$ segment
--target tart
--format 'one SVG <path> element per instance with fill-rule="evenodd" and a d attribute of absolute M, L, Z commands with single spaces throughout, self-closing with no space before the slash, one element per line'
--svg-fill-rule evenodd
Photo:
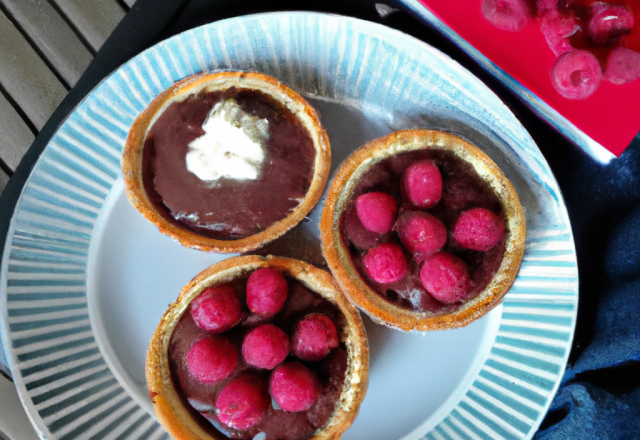
<path fill-rule="evenodd" d="M 485 314 L 499 303 L 514 281 L 523 258 L 526 229 L 525 215 L 514 187 L 494 162 L 478 148 L 452 134 L 429 130 L 406 130 L 396 132 L 365 144 L 348 157 L 339 170 L 329 190 L 321 220 L 322 250 L 332 274 L 346 295 L 361 309 L 378 322 L 399 330 L 439 330 L 464 326 Z"/>
<path fill-rule="evenodd" d="M 242 256 L 228 259 L 207 268 L 183 288 L 178 298 L 165 313 L 150 342 L 146 364 L 147 385 L 158 420 L 175 439 L 261 438 L 265 440 L 337 439 L 353 422 L 368 385 L 369 351 L 363 323 L 357 310 L 338 289 L 329 273 L 301 261 L 279 257 Z"/>
<path fill-rule="evenodd" d="M 134 122 L 125 145 L 122 164 L 126 193 L 132 204 L 163 233 L 172 237 L 185 246 L 210 252 L 244 252 L 255 249 L 283 234 L 302 220 L 317 203 L 326 184 L 330 163 L 330 144 L 316 113 L 300 95 L 266 75 L 248 72 L 219 72 L 192 76 L 176 83 L 156 97 Z"/>

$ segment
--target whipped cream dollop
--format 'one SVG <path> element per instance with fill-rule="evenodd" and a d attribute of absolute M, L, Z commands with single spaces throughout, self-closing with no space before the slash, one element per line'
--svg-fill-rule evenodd
<path fill-rule="evenodd" d="M 187 169 L 201 180 L 209 182 L 216 181 L 222 178 L 241 180 L 256 180 L 260 174 L 265 157 L 265 144 L 269 137 L 268 128 L 268 121 L 249 114 L 242 109 L 234 99 L 227 99 L 216 104 L 209 113 L 202 126 L 205 134 L 197 138 L 190 143 L 186 158 Z"/>

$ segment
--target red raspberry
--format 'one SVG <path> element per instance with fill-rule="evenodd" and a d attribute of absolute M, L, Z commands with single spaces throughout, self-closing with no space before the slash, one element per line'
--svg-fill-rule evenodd
<path fill-rule="evenodd" d="M 245 337 L 242 344 L 242 353 L 247 363 L 258 368 L 267 369 L 272 369 L 285 360 L 289 352 L 289 339 L 286 333 L 277 326 L 269 324 L 265 324 L 255 328 L 248 333 Z"/>
<path fill-rule="evenodd" d="M 327 316 L 317 313 L 306 315 L 296 326 L 292 336 L 292 350 L 295 356 L 302 360 L 309 361 L 317 361 L 323 358 L 333 349 L 339 346 L 339 341 L 336 328 L 333 322 Z"/>
<path fill-rule="evenodd" d="M 568 39 L 581 29 L 579 20 L 571 11 L 564 14 L 555 9 L 547 10 L 542 16 L 541 25 L 541 30 L 550 48 L 555 55 L 558 56 L 573 49 Z"/>
<path fill-rule="evenodd" d="M 496 27 L 503 30 L 513 32 L 519 31 L 525 27 L 531 14 L 531 10 L 526 0 L 484 0 L 482 4 L 482 13 L 487 20 Z"/>
<path fill-rule="evenodd" d="M 470 286 L 470 280 L 468 270 L 466 265 L 462 260 L 455 256 L 446 252 L 440 252 L 426 259 L 420 271 L 420 280 L 425 289 L 436 299 L 446 304 L 452 304 L 458 302 L 466 296 Z"/>
<path fill-rule="evenodd" d="M 277 403 L 283 410 L 292 412 L 305 411 L 309 409 L 317 400 L 321 392 L 321 386 L 316 375 L 309 369 L 298 362 L 290 362 L 279 365 L 273 372 L 270 379 L 270 390 L 271 394 Z"/>
<path fill-rule="evenodd" d="M 286 280 L 282 274 L 276 270 L 269 268 L 261 268 L 252 273 L 248 280 L 246 288 L 247 298 L 247 306 L 252 312 L 265 315 L 272 315 L 278 312 L 284 304 L 287 298 L 287 293 L 288 289 Z"/>
<path fill-rule="evenodd" d="M 358 217 L 363 226 L 368 230 L 379 234 L 383 234 L 390 231 L 394 223 L 398 208 L 394 199 L 388 194 L 381 192 L 371 192 L 358 197 L 355 204 Z"/>
<path fill-rule="evenodd" d="M 370 278 L 379 283 L 391 283 L 399 280 L 404 277 L 407 271 L 408 265 L 402 250 L 399 245 L 392 243 L 383 243 L 371 249 L 364 255 L 363 260 L 364 269 Z"/>
<path fill-rule="evenodd" d="M 229 427 L 240 430 L 247 429 L 257 424 L 261 419 L 268 409 L 271 401 L 267 389 L 267 384 L 263 380 L 252 374 L 246 374 L 230 382 L 218 395 L 215 405 L 218 411 L 217 416 L 220 421 Z"/>
<path fill-rule="evenodd" d="M 572 50 L 561 55 L 556 61 L 552 67 L 551 72 L 551 82 L 555 89 L 564 97 L 568 99 L 584 99 L 592 95 L 598 87 L 602 76 L 600 64 L 593 54 L 584 50 Z"/>
<path fill-rule="evenodd" d="M 439 219 L 432 215 L 424 212 L 414 211 L 416 212 L 406 212 L 399 218 L 395 226 L 397 232 L 402 243 L 409 252 L 418 254 L 422 256 L 427 256 L 439 251 L 445 245 L 447 238 L 447 231 L 445 226 Z"/>
<path fill-rule="evenodd" d="M 359 249 L 369 249 L 385 239 L 385 236 L 368 230 L 364 227 L 358 217 L 355 207 L 354 205 L 347 212 L 344 225 L 346 236 L 353 245 Z"/>
<path fill-rule="evenodd" d="M 462 212 L 454 227 L 454 238 L 459 245 L 468 249 L 485 252 L 496 246 L 505 237 L 505 226 L 503 220 L 496 214 L 484 208 L 474 208 L 469 210 Z"/>
<path fill-rule="evenodd" d="M 423 209 L 431 208 L 437 204 L 442 195 L 442 176 L 435 162 L 428 160 L 422 160 L 413 164 L 406 169 L 402 176 L 402 189 L 405 196 L 413 206 Z"/>
<path fill-rule="evenodd" d="M 609 54 L 605 71 L 602 78 L 615 84 L 622 84 L 633 81 L 639 77 L 640 77 L 640 53 L 634 51 L 623 47 L 618 47 L 610 52 Z"/>
<path fill-rule="evenodd" d="M 213 333 L 219 333 L 228 330 L 237 324 L 241 320 L 242 316 L 241 304 L 233 287 L 227 284 L 223 284 L 217 286 L 211 287 L 200 293 L 191 303 L 191 314 L 194 321 L 200 328 Z"/>
<path fill-rule="evenodd" d="M 218 336 L 210 336 L 199 340 L 192 345 L 186 357 L 186 361 L 187 367 L 191 375 L 201 382 L 206 383 L 215 383 L 228 377 L 235 368 L 238 360 L 237 350 L 231 341 L 226 338 Z"/>
<path fill-rule="evenodd" d="M 632 29 L 634 25 L 634 17 L 633 13 L 627 6 L 621 5 L 614 5 L 598 2 L 593 5 L 591 11 L 591 18 L 588 25 L 589 33 L 595 43 L 601 46 L 607 46 Z"/>

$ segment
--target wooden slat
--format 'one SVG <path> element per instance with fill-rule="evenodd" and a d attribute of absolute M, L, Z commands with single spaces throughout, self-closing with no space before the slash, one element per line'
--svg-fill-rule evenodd
<path fill-rule="evenodd" d="M 126 14 L 122 7 L 114 0 L 54 0 L 63 13 L 66 14 L 69 19 L 86 39 L 93 48 L 97 51 Z"/>
<path fill-rule="evenodd" d="M 0 82 L 7 91 L 33 123 L 39 130 L 43 127 L 49 117 L 68 92 L 11 22 L 4 15 L 0 13 Z"/>
<path fill-rule="evenodd" d="M 0 157 L 13 171 L 17 167 L 21 159 L 33 141 L 35 137 L 27 125 L 5 97 L 0 93 Z"/>
<path fill-rule="evenodd" d="M 124 0 L 127 5 L 131 8 L 134 4 L 137 1 L 135 0 Z"/>
<path fill-rule="evenodd" d="M 9 176 L 2 170 L 0 168 L 0 194 L 4 189 L 9 180 Z"/>
<path fill-rule="evenodd" d="M 38 436 L 31 424 L 23 408 L 13 383 L 8 380 L 4 376 L 0 376 L 0 425 L 2 428 L 2 433 L 10 440 L 37 440 Z"/>
<path fill-rule="evenodd" d="M 62 78 L 71 86 L 75 84 L 92 59 L 92 55 L 60 15 L 48 2 L 40 0 L 0 0 L 0 1 L 14 18 L 22 29 L 34 43 Z"/>

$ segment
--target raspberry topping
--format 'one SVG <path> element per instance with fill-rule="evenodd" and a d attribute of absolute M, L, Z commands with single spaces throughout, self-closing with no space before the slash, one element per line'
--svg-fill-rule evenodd
<path fill-rule="evenodd" d="M 311 370 L 298 362 L 290 362 L 279 365 L 273 372 L 270 379 L 270 390 L 271 394 L 277 403 L 283 410 L 292 412 L 305 411 L 309 409 L 315 403 L 319 396 L 321 391 L 321 387 L 317 377 Z"/>
<path fill-rule="evenodd" d="M 288 289 L 286 280 L 282 274 L 276 270 L 269 268 L 261 268 L 252 273 L 247 282 L 246 291 L 246 299 L 248 308 L 255 313 L 266 315 L 272 315 L 278 312 L 284 304 L 287 298 L 287 291 Z"/>
<path fill-rule="evenodd" d="M 611 82 L 614 84 L 622 84 L 633 81 L 639 77 L 640 77 L 640 53 L 634 51 L 623 47 L 618 47 L 610 52 L 607 62 L 606 68 L 603 75 L 603 79 Z"/>
<path fill-rule="evenodd" d="M 186 356 L 187 367 L 191 375 L 201 382 L 206 383 L 215 383 L 228 377 L 235 368 L 238 360 L 237 352 L 233 343 L 226 338 L 219 336 L 210 336 L 199 340 L 192 345 Z"/>
<path fill-rule="evenodd" d="M 368 249 L 376 245 L 381 241 L 384 241 L 385 236 L 369 230 L 364 227 L 358 217 L 355 207 L 351 207 L 348 211 L 345 221 L 345 231 L 348 238 L 358 249 Z"/>
<path fill-rule="evenodd" d="M 462 212 L 455 225 L 454 230 L 454 238 L 458 244 L 465 248 L 485 252 L 491 249 L 499 243 L 505 237 L 505 225 L 501 218 L 496 214 L 484 208 L 474 208 L 469 210 Z"/>
<path fill-rule="evenodd" d="M 578 18 L 571 12 L 564 14 L 560 13 L 557 9 L 551 9 L 542 14 L 541 27 L 541 31 L 553 53 L 558 56 L 573 49 L 570 43 L 569 38 L 581 29 Z"/>
<path fill-rule="evenodd" d="M 221 391 L 216 400 L 215 405 L 218 411 L 217 416 L 220 421 L 230 427 L 236 429 L 246 429 L 251 427 L 258 423 L 269 407 L 271 401 L 267 389 L 267 384 L 263 380 L 252 374 L 246 374 L 232 381 Z"/>
<path fill-rule="evenodd" d="M 485 18 L 496 27 L 503 30 L 513 32 L 518 31 L 525 27 L 529 19 L 531 12 L 526 0 L 484 0 L 482 4 L 482 12 Z"/>
<path fill-rule="evenodd" d="M 402 176 L 402 189 L 405 196 L 413 206 L 424 209 L 433 207 L 437 204 L 442 195 L 442 176 L 435 162 L 430 160 L 422 160 L 413 164 L 406 169 Z"/>
<path fill-rule="evenodd" d="M 447 231 L 445 226 L 439 219 L 432 215 L 424 212 L 416 211 L 409 211 L 400 216 L 395 226 L 397 232 L 402 243 L 409 252 L 423 256 L 427 256 L 439 251 L 445 245 L 447 238 Z"/>
<path fill-rule="evenodd" d="M 399 245 L 392 243 L 384 243 L 371 249 L 364 255 L 363 260 L 364 267 L 366 272 L 370 278 L 379 283 L 391 283 L 399 280 L 404 277 L 407 271 L 408 265 L 402 250 Z"/>
<path fill-rule="evenodd" d="M 244 339 L 242 345 L 242 354 L 247 363 L 258 368 L 267 369 L 272 369 L 285 360 L 289 352 L 289 339 L 286 333 L 278 327 L 270 324 L 266 324 L 255 328 L 248 333 Z"/>
<path fill-rule="evenodd" d="M 561 55 L 554 64 L 551 70 L 551 81 L 556 90 L 564 97 L 570 99 L 584 99 L 592 95 L 598 87 L 602 76 L 600 64 L 594 55 L 587 51 L 583 50 L 572 50 Z"/>
<path fill-rule="evenodd" d="M 425 289 L 436 299 L 446 304 L 453 304 L 465 298 L 470 286 L 470 280 L 468 270 L 466 265 L 462 260 L 455 256 L 446 252 L 440 252 L 426 259 L 420 271 L 420 280 Z"/>
<path fill-rule="evenodd" d="M 201 293 L 191 302 L 191 314 L 196 324 L 202 329 L 212 333 L 219 333 L 228 330 L 237 324 L 241 320 L 242 316 L 241 304 L 234 288 L 228 284 L 224 284 L 208 288 Z"/>
<path fill-rule="evenodd" d="M 295 356 L 304 361 L 317 361 L 323 358 L 333 349 L 339 345 L 339 341 L 336 328 L 333 322 L 327 316 L 317 313 L 306 315 L 297 325 L 292 336 L 292 350 Z"/>
<path fill-rule="evenodd" d="M 634 27 L 634 17 L 632 11 L 627 7 L 623 5 L 612 5 L 598 2 L 593 5 L 591 12 L 591 18 L 588 25 L 588 30 L 594 42 L 600 46 L 604 46 L 608 45 L 625 33 L 629 32 Z"/>
<path fill-rule="evenodd" d="M 358 197 L 355 204 L 358 217 L 363 226 L 368 230 L 379 234 L 383 234 L 390 231 L 394 223 L 398 208 L 394 199 L 388 194 L 381 192 L 371 192 Z"/>

